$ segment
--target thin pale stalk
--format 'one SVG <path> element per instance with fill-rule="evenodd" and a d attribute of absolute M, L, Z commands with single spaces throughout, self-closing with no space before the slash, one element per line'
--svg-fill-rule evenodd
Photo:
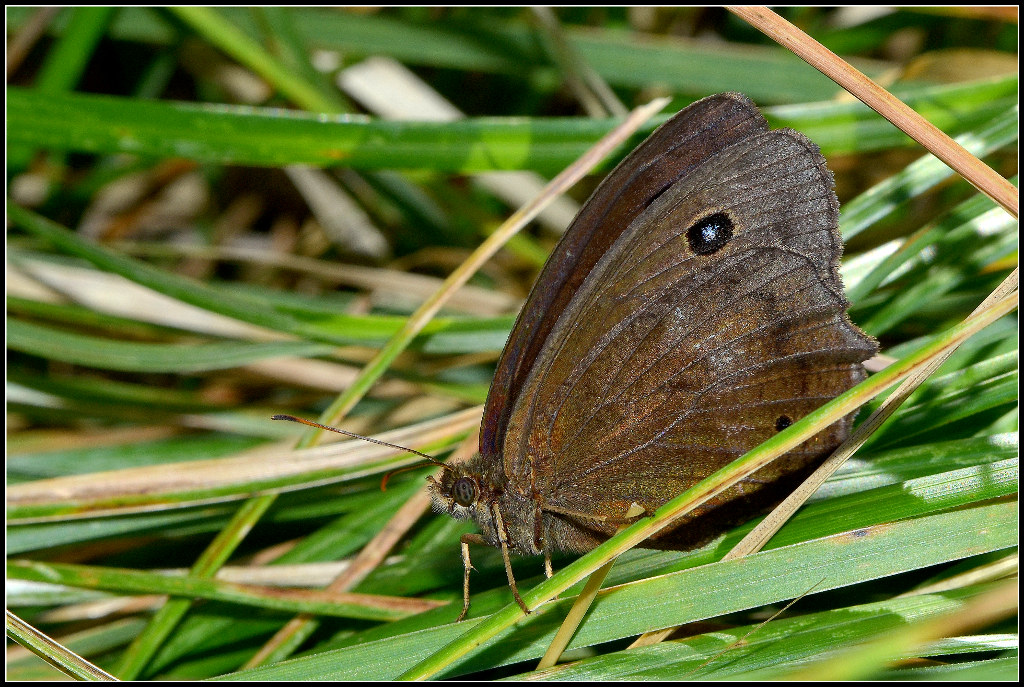
<path fill-rule="evenodd" d="M 585 615 L 590 608 L 603 582 L 614 563 L 614 558 L 599 569 L 589 577 L 584 588 L 578 596 L 541 660 L 538 664 L 536 670 L 542 670 L 555 665 L 574 635 Z"/>
<path fill-rule="evenodd" d="M 20 67 L 33 48 L 46 33 L 50 23 L 61 9 L 57 7 L 48 7 L 35 10 L 29 19 L 9 37 L 7 45 L 7 56 L 6 71 L 9 81 Z"/>
<path fill-rule="evenodd" d="M 665 106 L 667 99 L 658 99 L 633 111 L 628 118 L 555 178 L 545 187 L 544 192 L 530 203 L 514 213 L 469 256 L 445 281 L 441 288 L 421 305 L 406 323 L 364 367 L 356 381 L 320 416 L 323 424 L 334 425 L 351 410 L 397 357 L 457 290 L 463 286 L 505 243 L 559 195 L 567 190 L 634 132 L 651 116 Z M 315 443 L 319 430 L 308 435 L 299 448 Z"/>
<path fill-rule="evenodd" d="M 899 595 L 895 598 L 938 593 L 1011 577 L 1017 578 L 1019 574 L 1019 554 L 1014 553 L 999 560 L 980 566 L 968 571 L 907 591 Z"/>
<path fill-rule="evenodd" d="M 728 7 L 729 11 L 737 15 L 774 40 L 803 59 L 888 120 L 948 165 L 975 187 L 1001 206 L 1016 219 L 1019 211 L 1019 194 L 1015 187 L 908 106 L 810 36 L 765 7 Z"/>

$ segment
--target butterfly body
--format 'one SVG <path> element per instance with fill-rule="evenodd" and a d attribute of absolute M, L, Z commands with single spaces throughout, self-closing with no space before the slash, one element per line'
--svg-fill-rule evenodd
<path fill-rule="evenodd" d="M 745 453 L 864 378 L 862 362 L 874 354 L 877 344 L 850 322 L 837 266 L 842 248 L 832 176 L 815 144 L 793 130 L 770 130 L 755 106 L 741 94 L 725 94 L 701 100 L 670 119 L 618 166 L 595 191 L 551 255 L 517 321 L 499 363 L 485 409 L 478 456 L 445 472 L 431 490 L 436 505 L 458 517 L 473 517 L 486 543 L 526 554 L 563 550 L 584 552 Z M 642 545 L 653 548 L 690 549 L 781 500 L 848 435 L 853 418 L 843 419 L 702 506 Z"/>

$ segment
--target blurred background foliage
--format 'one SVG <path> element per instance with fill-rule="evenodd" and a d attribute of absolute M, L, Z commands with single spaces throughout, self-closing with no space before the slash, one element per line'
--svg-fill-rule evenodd
<path fill-rule="evenodd" d="M 316 417 L 370 356 L 506 216 L 610 129 L 625 110 L 664 94 L 673 102 L 599 168 L 602 173 L 673 112 L 707 94 L 741 90 L 759 103 L 772 125 L 796 127 L 820 145 L 836 175 L 847 254 L 843 270 L 854 317 L 894 357 L 917 349 L 970 312 L 1017 264 L 1016 222 L 829 80 L 722 8 L 559 8 L 551 14 L 526 8 L 7 8 L 7 247 L 8 607 L 98 664 L 127 678 L 196 679 L 237 671 L 302 606 L 273 606 L 265 590 L 242 602 L 184 573 L 252 492 L 285 489 L 230 559 L 233 578 L 254 584 L 323 587 L 422 484 L 422 472 L 401 475 L 384 495 L 376 488 L 387 461 L 262 474 L 254 450 L 285 463 L 298 429 L 266 420 L 277 411 Z M 778 536 L 787 544 L 902 517 L 951 542 L 949 552 L 902 561 L 807 598 L 727 667 L 703 667 L 705 677 L 764 675 L 897 628 L 913 616 L 896 595 L 977 570 L 1005 569 L 1015 536 L 1017 394 L 1016 317 L 1006 317 L 976 337 L 873 438 L 855 465 Z M 893 92 L 1010 179 L 1017 174 L 1018 35 L 1017 8 L 814 8 L 784 8 L 783 15 Z M 373 435 L 437 419 L 442 429 L 413 445 L 442 454 L 467 435 L 517 310 L 560 232 L 602 176 L 595 173 L 519 235 L 458 293 L 344 422 L 347 429 Z M 290 679 L 391 678 L 441 643 L 456 612 L 443 608 L 394 622 L 360 613 L 327 616 L 294 648 L 306 658 L 253 676 Z M 739 631 L 787 593 L 767 582 L 761 596 L 732 608 L 697 609 L 686 640 L 624 653 L 624 636 L 645 631 L 594 611 L 589 639 L 578 639 L 579 679 L 680 678 L 728 644 L 714 630 Z M 461 597 L 457 539 L 467 525 L 427 516 L 354 591 L 452 601 Z M 1015 675 L 1015 621 L 1002 621 L 958 642 L 909 650 L 885 678 L 944 676 L 943 668 L 980 679 Z M 612 583 L 639 580 L 715 560 L 716 546 L 686 555 L 636 550 L 616 564 Z M 533 639 L 462 663 L 448 675 L 520 675 L 544 649 Z M 509 602 L 500 556 L 488 551 L 475 558 L 474 617 Z M 166 593 L 199 600 L 149 648 L 138 647 Z M 55 671 L 13 644 L 7 653 L 9 679 L 51 679 Z M 961 499 L 915 511 L 899 499 L 921 487 L 921 479 L 957 492 Z M 976 519 L 941 520 L 955 509 L 1001 518 L 1012 538 L 978 542 Z M 993 579 L 980 573 L 926 608 L 947 612 Z M 790 562 L 766 560 L 764 578 L 783 577 Z M 183 578 L 175 593 L 155 571 L 174 568 Z M 515 563 L 525 587 L 539 568 L 529 559 Z M 842 613 L 874 620 L 843 631 Z M 674 588 L 650 586 L 646 598 L 670 597 Z M 288 574 L 255 577 L 256 566 Z"/>

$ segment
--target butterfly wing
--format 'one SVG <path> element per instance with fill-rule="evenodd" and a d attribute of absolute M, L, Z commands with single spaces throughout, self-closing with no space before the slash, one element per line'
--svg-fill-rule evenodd
<path fill-rule="evenodd" d="M 660 194 L 720 150 L 757 132 L 767 131 L 768 125 L 748 97 L 738 93 L 727 93 L 706 98 L 691 105 L 666 122 L 619 164 L 596 189 L 550 255 L 513 328 L 498 364 L 487 400 L 481 429 L 480 454 L 497 462 L 501 459 L 509 416 L 523 388 L 523 381 L 533 366 L 554 324 L 595 264 L 633 221 Z"/>
<path fill-rule="evenodd" d="M 837 229 L 838 207 L 831 176 L 817 147 L 798 132 L 779 130 L 750 134 L 688 169 L 630 221 L 583 278 L 544 337 L 510 409 L 502 450 L 509 483 L 530 489 L 554 523 L 548 530 L 562 548 L 590 549 L 587 532 L 609 535 L 635 503 L 649 512 L 864 378 L 861 362 L 874 354 L 877 345 L 850 322 L 837 267 L 842 245 Z M 718 530 L 784 496 L 777 491 L 788 487 L 779 478 L 817 463 L 848 434 L 850 418 L 846 418 L 700 508 L 653 543 L 683 549 L 711 536 L 703 527 L 712 513 Z"/>

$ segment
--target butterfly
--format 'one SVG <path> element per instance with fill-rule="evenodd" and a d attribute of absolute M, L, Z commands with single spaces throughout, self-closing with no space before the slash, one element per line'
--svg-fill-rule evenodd
<path fill-rule="evenodd" d="M 485 404 L 478 455 L 429 479 L 434 508 L 476 522 L 480 535 L 463 535 L 464 617 L 469 605 L 469 543 L 492 545 L 501 550 L 514 596 L 525 612 L 510 567 L 508 554 L 543 555 L 549 576 L 552 549 L 583 553 L 866 378 L 862 362 L 875 355 L 878 344 L 850 321 L 838 267 L 842 249 L 833 179 L 817 146 L 796 130 L 771 130 L 756 106 L 743 94 L 727 93 L 705 98 L 678 112 L 626 157 L 595 190 L 552 252 L 514 326 L 502 354 Z M 641 545 L 649 548 L 689 550 L 780 501 L 848 435 L 854 418 L 846 417 L 694 510 Z"/>

